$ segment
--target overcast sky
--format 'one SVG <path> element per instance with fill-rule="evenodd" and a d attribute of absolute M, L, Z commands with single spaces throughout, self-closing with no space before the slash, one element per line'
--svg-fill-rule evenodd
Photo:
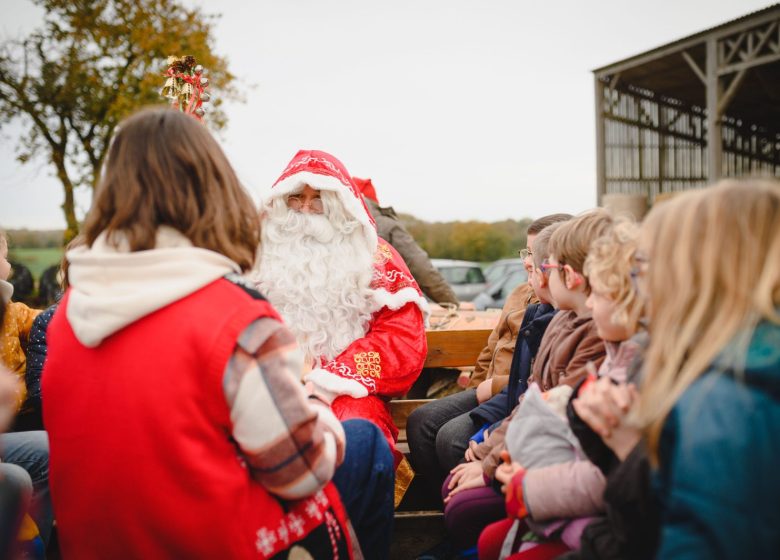
<path fill-rule="evenodd" d="M 299 148 L 322 149 L 339 157 L 354 176 L 372 177 L 381 203 L 430 221 L 516 219 L 563 211 L 578 212 L 595 205 L 594 89 L 591 70 L 770 5 L 761 0 L 568 0 L 550 3 L 525 0 L 395 0 L 387 3 L 364 0 L 193 1 L 209 12 L 223 14 L 215 30 L 217 52 L 228 57 L 230 68 L 242 81 L 246 103 L 226 105 L 229 124 L 221 142 L 246 187 L 256 196 L 269 187 Z M 19 129 L 8 127 L 0 134 L 0 227 L 63 228 L 62 190 L 45 161 L 21 166 L 13 157 Z M 41 11 L 28 0 L 1 0 L 0 38 L 18 37 L 41 24 Z M 89 199 L 84 192 L 79 198 L 80 217 L 88 209 Z"/>

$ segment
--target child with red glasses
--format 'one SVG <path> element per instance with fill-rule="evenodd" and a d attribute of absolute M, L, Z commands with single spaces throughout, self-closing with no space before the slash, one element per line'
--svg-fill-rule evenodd
<path fill-rule="evenodd" d="M 567 401 L 572 392 L 568 386 L 561 385 L 543 393 L 531 391 L 508 429 L 506 440 L 511 459 L 497 469 L 496 478 L 505 484 L 507 519 L 489 526 L 480 537 L 481 558 L 498 557 L 498 548 L 503 544 L 504 556 L 515 551 L 518 559 L 553 557 L 568 549 L 579 549 L 582 532 L 605 510 L 603 496 L 606 476 L 612 464 L 601 451 L 604 445 L 598 435 L 593 434 L 590 440 L 583 439 L 575 422 L 567 418 Z M 621 221 L 611 227 L 606 234 L 592 244 L 583 268 L 591 290 L 585 305 L 591 312 L 596 331 L 605 344 L 607 357 L 597 372 L 607 383 L 626 381 L 639 354 L 640 341 L 636 340 L 642 305 L 630 273 L 636 248 L 637 227 L 633 222 Z M 592 383 L 597 376 L 592 375 L 573 390 L 574 394 Z M 627 393 L 634 389 L 625 387 Z"/>

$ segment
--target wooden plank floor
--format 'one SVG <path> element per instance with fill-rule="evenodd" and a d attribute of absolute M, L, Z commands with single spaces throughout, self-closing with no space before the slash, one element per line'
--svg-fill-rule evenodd
<path fill-rule="evenodd" d="M 411 513 L 397 512 L 395 519 L 395 523 L 390 555 L 391 560 L 413 560 L 418 556 L 441 542 L 447 537 L 442 512 L 425 512 L 426 516 L 420 516 L 418 512 Z"/>

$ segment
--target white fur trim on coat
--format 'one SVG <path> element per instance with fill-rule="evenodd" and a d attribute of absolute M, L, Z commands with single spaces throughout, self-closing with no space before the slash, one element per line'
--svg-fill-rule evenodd
<path fill-rule="evenodd" d="M 372 313 L 386 307 L 392 310 L 397 310 L 410 302 L 414 302 L 423 314 L 423 317 L 427 325 L 428 318 L 430 314 L 430 308 L 426 299 L 415 289 L 410 287 L 406 287 L 394 293 L 389 292 L 385 289 L 372 289 L 373 302 Z"/>
<path fill-rule="evenodd" d="M 363 226 L 365 238 L 372 255 L 376 251 L 378 240 L 376 229 L 367 211 L 364 207 L 362 201 L 355 197 L 352 193 L 349 186 L 345 185 L 333 176 L 306 171 L 302 171 L 289 176 L 275 184 L 268 194 L 268 198 L 275 198 L 293 193 L 302 189 L 305 184 L 316 190 L 323 190 L 335 192 L 339 195 L 341 201 L 346 211 Z"/>
<path fill-rule="evenodd" d="M 315 368 L 305 376 L 305 381 L 311 382 L 318 388 L 335 396 L 346 395 L 356 398 L 360 398 L 368 396 L 368 389 L 358 382 L 358 381 L 339 376 L 327 370 L 320 368 Z"/>

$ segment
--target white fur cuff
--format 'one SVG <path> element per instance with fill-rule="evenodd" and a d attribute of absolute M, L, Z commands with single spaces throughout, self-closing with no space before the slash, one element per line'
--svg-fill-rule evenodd
<path fill-rule="evenodd" d="M 368 389 L 355 380 L 345 378 L 337 375 L 324 369 L 316 368 L 310 372 L 305 376 L 305 380 L 311 382 L 318 388 L 335 395 L 347 395 L 356 398 L 360 398 L 368 396 Z"/>
<path fill-rule="evenodd" d="M 429 304 L 425 298 L 418 293 L 416 289 L 410 287 L 406 287 L 394 293 L 391 293 L 385 289 L 381 288 L 372 290 L 372 294 L 374 302 L 375 311 L 386 307 L 392 310 L 397 310 L 410 302 L 414 302 L 421 311 L 426 322 L 430 312 Z"/>

